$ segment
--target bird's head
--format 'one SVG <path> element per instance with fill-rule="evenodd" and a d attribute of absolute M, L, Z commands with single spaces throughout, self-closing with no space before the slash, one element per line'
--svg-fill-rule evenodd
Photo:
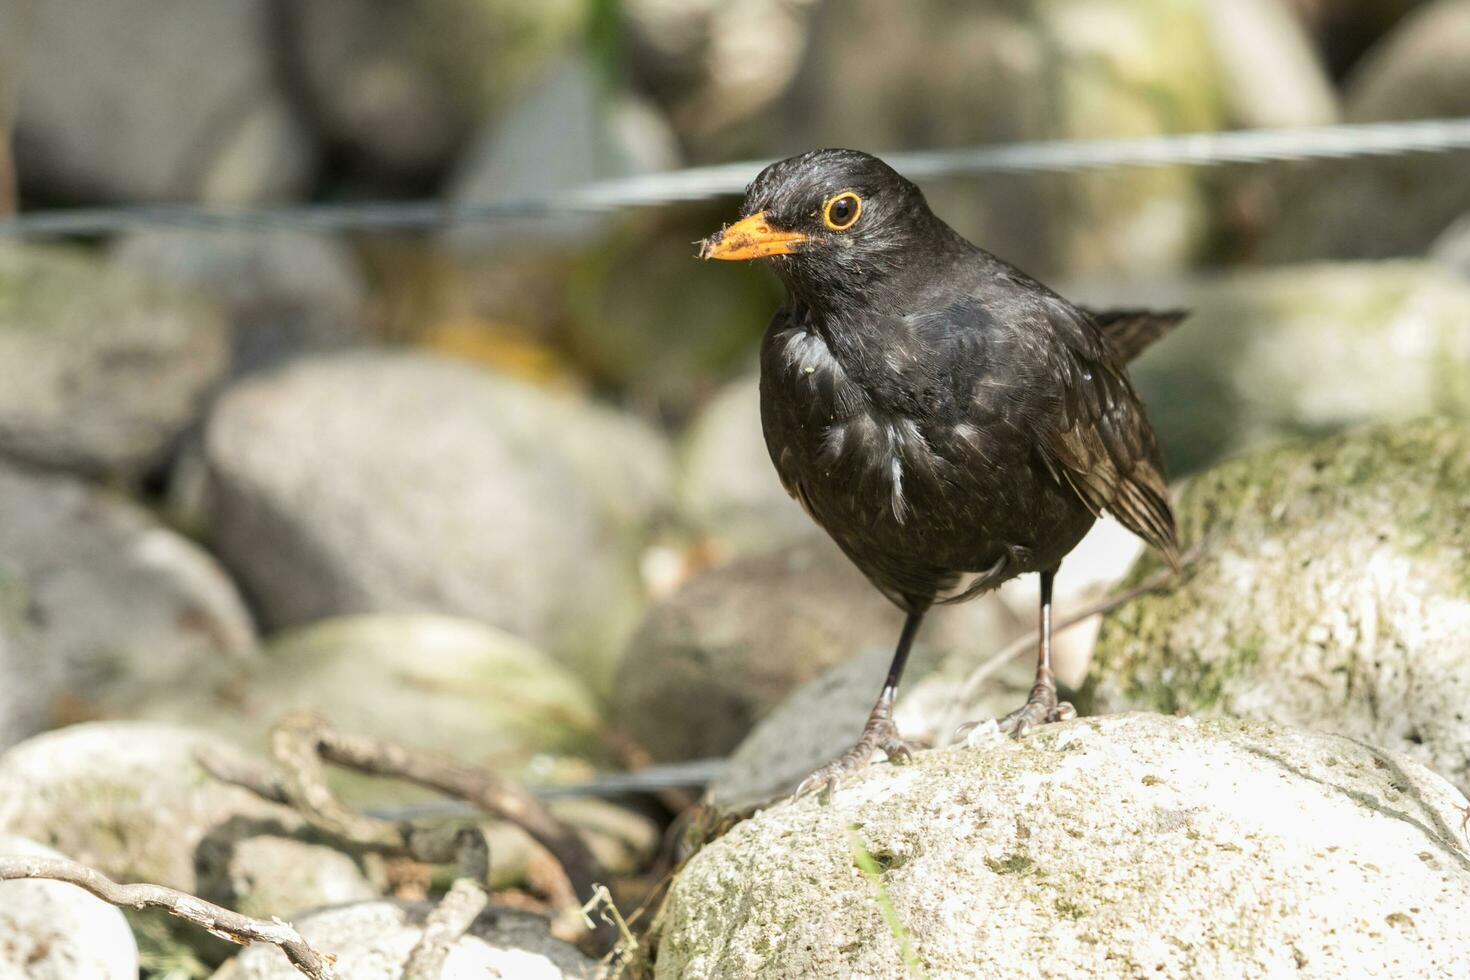
<path fill-rule="evenodd" d="M 768 166 L 747 187 L 740 219 L 701 242 L 700 258 L 730 260 L 766 259 L 792 292 L 803 298 L 877 290 L 897 270 L 923 260 L 926 251 L 944 243 L 954 234 L 933 215 L 919 189 L 878 158 L 855 150 L 823 149 L 788 158 Z"/>

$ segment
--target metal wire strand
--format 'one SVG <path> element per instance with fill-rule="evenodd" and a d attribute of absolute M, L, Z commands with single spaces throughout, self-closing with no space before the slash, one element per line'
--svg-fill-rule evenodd
<path fill-rule="evenodd" d="M 144 226 L 259 229 L 290 228 L 322 231 L 424 231 L 560 215 L 659 206 L 739 194 L 765 163 L 749 161 L 598 181 L 537 196 L 461 205 L 438 201 L 341 203 L 274 207 L 145 206 L 39 211 L 0 221 L 0 237 L 29 238 L 112 235 Z M 950 150 L 895 153 L 884 156 L 897 170 L 913 178 L 931 179 L 1001 173 L 1059 173 L 1089 170 L 1182 166 L 1198 167 L 1440 153 L 1470 149 L 1470 118 L 1349 124 L 1289 129 L 1260 129 L 1102 140 L 1077 140 L 1000 144 Z"/>

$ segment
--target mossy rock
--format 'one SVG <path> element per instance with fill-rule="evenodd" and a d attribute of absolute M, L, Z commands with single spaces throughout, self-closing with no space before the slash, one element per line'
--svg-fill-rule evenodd
<path fill-rule="evenodd" d="M 1243 457 L 1201 474 L 1185 489 L 1176 509 L 1184 541 L 1202 546 L 1202 556 L 1172 591 L 1139 597 L 1105 618 L 1080 706 L 1096 713 L 1134 708 L 1243 716 L 1317 728 L 1373 742 L 1404 753 L 1465 787 L 1470 785 L 1470 520 L 1470 425 L 1444 420 L 1375 427 Z M 1133 571 L 1134 580 L 1152 574 L 1158 563 L 1148 556 Z"/>
<path fill-rule="evenodd" d="M 138 475 L 154 463 L 201 412 L 203 398 L 228 367 L 229 329 L 218 311 L 108 266 L 79 250 L 55 247 L 0 244 L 0 452 L 40 465 L 98 474 Z"/>
<path fill-rule="evenodd" d="M 694 855 L 674 883 L 662 913 L 655 976 L 690 978 L 766 978 L 802 976 L 1065 977 L 1347 975 L 1448 976 L 1470 970 L 1463 911 L 1470 906 L 1470 847 L 1459 833 L 1464 796 L 1414 761 L 1347 738 L 1257 723 L 1138 714 L 1051 725 L 1022 739 L 922 753 L 908 766 L 876 766 L 841 783 L 826 802 L 812 795 L 767 809 Z"/>

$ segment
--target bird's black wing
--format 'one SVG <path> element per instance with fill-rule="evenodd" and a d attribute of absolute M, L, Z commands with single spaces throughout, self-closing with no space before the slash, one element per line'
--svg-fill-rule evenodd
<path fill-rule="evenodd" d="M 1188 316 L 1188 311 L 1180 310 L 1157 311 L 1142 309 L 1119 309 L 1099 310 L 1083 309 L 1084 313 L 1098 326 L 1121 363 L 1131 362 L 1155 341 L 1172 330 Z"/>
<path fill-rule="evenodd" d="M 1105 510 L 1163 554 L 1176 568 L 1179 561 L 1174 520 L 1157 440 L 1134 389 L 1124 373 L 1117 352 L 1086 313 L 1052 294 L 1038 297 L 1033 310 L 1046 321 L 1056 342 L 1048 346 L 1049 372 L 1062 379 L 1060 402 L 1049 430 L 1042 435 L 1040 450 L 1095 512 Z"/>

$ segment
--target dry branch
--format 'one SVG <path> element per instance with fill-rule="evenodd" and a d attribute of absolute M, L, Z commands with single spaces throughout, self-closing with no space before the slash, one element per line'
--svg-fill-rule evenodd
<path fill-rule="evenodd" d="M 483 770 L 462 766 L 393 742 L 338 732 L 322 719 L 303 713 L 284 717 L 271 732 L 270 750 L 276 766 L 228 761 L 208 752 L 200 755 L 201 764 L 219 779 L 245 787 L 265 798 L 295 808 L 314 828 L 358 846 L 403 855 L 425 863 L 442 864 L 462 859 L 462 842 L 450 827 L 383 820 L 361 814 L 344 805 L 327 786 L 325 763 L 367 774 L 400 779 L 467 802 L 484 813 L 520 827 L 552 856 L 562 872 L 552 889 L 551 902 L 565 920 L 581 923 L 580 907 L 593 897 L 603 869 L 583 840 L 523 787 Z M 614 938 L 610 930 L 600 927 L 596 939 L 606 947 Z"/>
<path fill-rule="evenodd" d="M 92 868 L 65 859 L 25 856 L 0 856 L 0 880 L 54 880 L 78 886 L 110 905 L 137 909 L 158 908 L 204 929 L 216 936 L 241 945 L 262 942 L 279 947 L 298 971 L 314 980 L 336 980 L 330 965 L 331 957 L 312 949 L 291 924 L 278 919 L 268 921 L 249 917 L 171 888 L 152 884 L 118 884 Z"/>

